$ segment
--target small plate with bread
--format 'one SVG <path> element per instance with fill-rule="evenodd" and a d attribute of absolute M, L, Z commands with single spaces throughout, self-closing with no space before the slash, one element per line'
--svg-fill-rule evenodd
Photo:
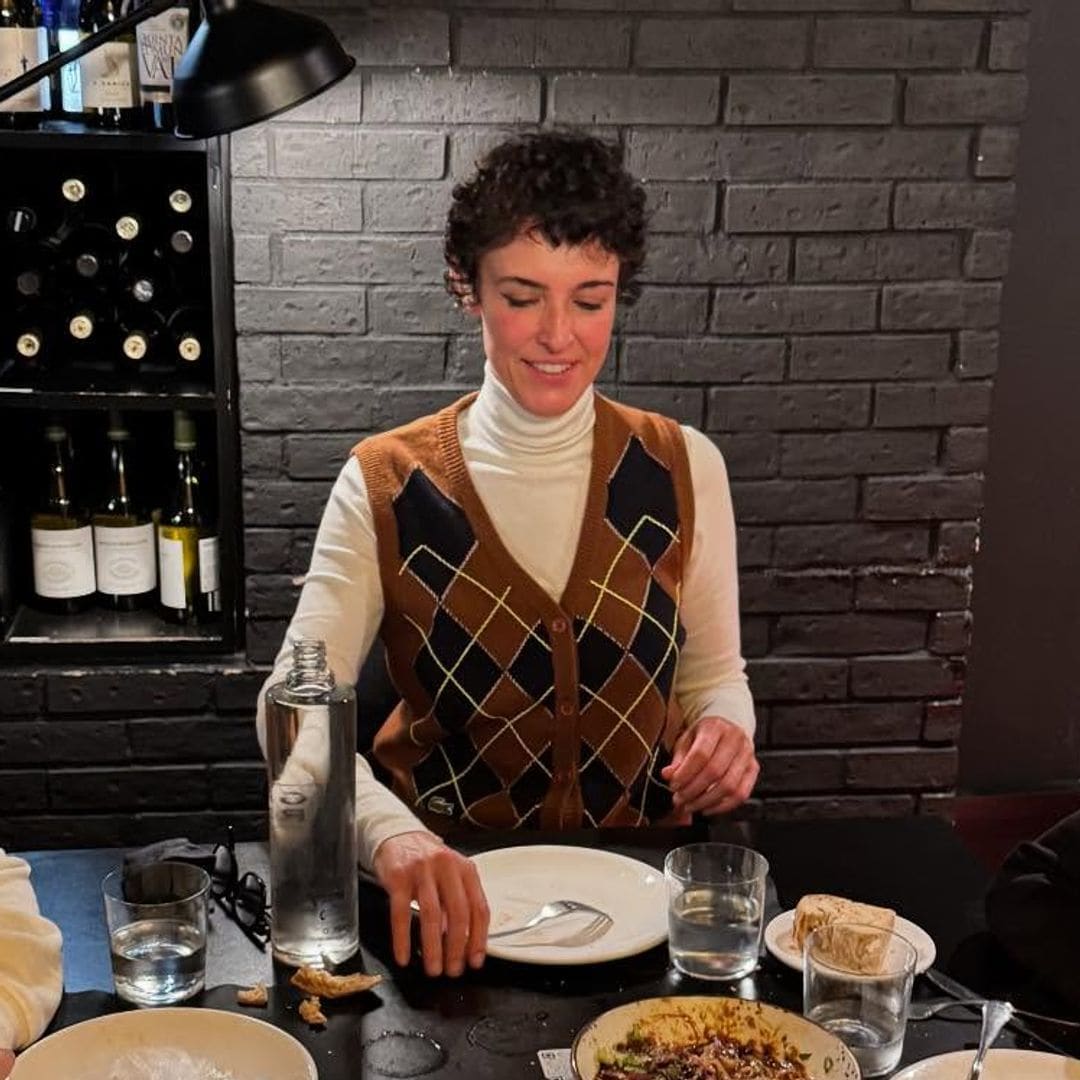
<path fill-rule="evenodd" d="M 892 931 L 907 940 L 916 950 L 916 973 L 921 974 L 932 965 L 936 956 L 936 947 L 932 938 L 921 927 L 888 909 L 825 894 L 809 894 L 802 897 L 795 909 L 783 912 L 772 919 L 764 930 L 765 947 L 781 962 L 797 971 L 803 970 L 803 945 L 807 936 L 818 927 L 835 923 L 855 923 Z"/>

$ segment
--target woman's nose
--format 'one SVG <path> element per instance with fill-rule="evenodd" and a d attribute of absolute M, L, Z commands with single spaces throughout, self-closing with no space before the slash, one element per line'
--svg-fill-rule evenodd
<path fill-rule="evenodd" d="M 571 322 L 568 313 L 561 309 L 553 306 L 546 309 L 543 316 L 538 337 L 539 341 L 551 352 L 561 352 L 570 342 L 572 337 Z"/>

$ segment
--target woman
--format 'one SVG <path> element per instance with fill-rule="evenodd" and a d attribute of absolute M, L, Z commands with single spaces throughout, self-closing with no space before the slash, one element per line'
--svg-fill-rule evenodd
<path fill-rule="evenodd" d="M 59 929 L 51 922 L 41 917 L 29 879 L 29 867 L 22 859 L 7 855 L 0 848 L 0 1078 L 8 1076 L 14 1062 L 14 1053 L 39 1038 L 58 1007 L 62 991 L 61 938 Z"/>
<path fill-rule="evenodd" d="M 587 137 L 547 134 L 501 144 L 487 156 L 472 179 L 455 189 L 446 232 L 447 285 L 466 313 L 479 319 L 487 363 L 481 390 L 443 411 L 360 443 L 338 478 L 323 518 L 301 598 L 287 637 L 322 637 L 335 674 L 352 682 L 377 632 L 402 703 L 377 734 L 373 753 L 393 776 L 394 797 L 358 762 L 358 819 L 363 857 L 389 892 L 396 960 L 407 963 L 411 900 L 419 900 L 425 968 L 454 975 L 483 961 L 488 913 L 475 869 L 435 835 L 452 825 L 561 828 L 685 820 L 691 812 L 725 813 L 747 798 L 759 772 L 753 750 L 754 712 L 740 656 L 734 526 L 722 456 L 708 439 L 665 418 L 616 405 L 592 391 L 609 353 L 617 303 L 636 300 L 645 239 L 644 192 L 621 167 L 617 149 Z M 283 648 L 271 679 L 282 678 L 289 659 Z"/>
<path fill-rule="evenodd" d="M 1080 952 L 1080 815 L 1078 811 L 1060 821 L 1034 841 L 1022 843 L 1009 854 L 985 898 L 989 928 L 1015 959 L 1041 978 L 1074 1007 L 1080 1009 L 1080 974 L 1076 960 Z"/>

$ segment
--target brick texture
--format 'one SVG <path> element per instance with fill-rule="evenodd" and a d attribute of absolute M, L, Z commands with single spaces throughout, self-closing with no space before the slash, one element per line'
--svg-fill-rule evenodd
<path fill-rule="evenodd" d="M 766 758 L 752 813 L 769 819 L 946 811 L 954 784 L 970 617 L 971 568 L 977 546 L 1002 282 L 1006 277 L 1027 61 L 1029 0 L 690 0 L 659 5 L 633 0 L 374 3 L 362 9 L 330 4 L 321 12 L 358 60 L 358 73 L 301 108 L 231 137 L 244 523 L 245 653 L 216 663 L 0 671 L 0 844 L 143 843 L 171 834 L 218 840 L 227 821 L 246 836 L 262 831 L 265 793 L 251 719 L 257 692 L 281 642 L 333 478 L 357 438 L 435 409 L 476 384 L 483 364 L 475 325 L 454 310 L 442 291 L 441 234 L 452 189 L 485 150 L 510 133 L 577 126 L 622 142 L 630 171 L 645 182 L 653 232 L 641 302 L 621 315 L 603 382 L 613 396 L 705 428 L 727 458 L 738 529 L 744 640 Z"/>

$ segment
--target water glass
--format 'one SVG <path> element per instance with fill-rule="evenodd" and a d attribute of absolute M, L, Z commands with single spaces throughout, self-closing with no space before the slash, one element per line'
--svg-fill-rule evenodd
<path fill-rule="evenodd" d="M 207 900 L 212 880 L 203 869 L 189 864 L 165 861 L 113 871 L 105 877 L 102 885 L 115 989 L 118 996 L 139 1005 L 165 1005 L 187 1000 L 204 987 L 207 926 Z"/>
<path fill-rule="evenodd" d="M 820 927 L 808 935 L 804 945 L 804 1015 L 832 1032 L 849 1046 L 865 1077 L 883 1076 L 896 1068 L 901 1056 L 916 962 L 916 950 L 906 939 L 882 928 L 849 923 L 839 923 Z M 874 968 L 863 972 L 859 967 Z"/>
<path fill-rule="evenodd" d="M 664 860 L 668 893 L 669 952 L 672 962 L 677 969 L 687 975 L 702 979 L 731 980 L 741 978 L 757 968 L 760 955 L 768 862 L 760 853 L 737 845 L 707 842 L 688 845 L 671 851 Z"/>

